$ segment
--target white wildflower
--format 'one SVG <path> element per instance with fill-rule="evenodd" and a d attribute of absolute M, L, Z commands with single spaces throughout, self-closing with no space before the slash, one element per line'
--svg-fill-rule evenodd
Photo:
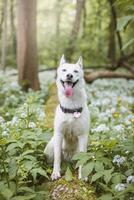
<path fill-rule="evenodd" d="M 36 124 L 33 122 L 29 122 L 28 127 L 33 129 L 36 128 Z"/>
<path fill-rule="evenodd" d="M 129 183 L 134 183 L 134 176 L 131 175 L 130 177 L 129 175 L 126 182 Z"/>
<path fill-rule="evenodd" d="M 124 131 L 124 128 L 122 124 L 121 124 L 114 126 L 114 130 L 121 133 L 122 132 Z"/>
<path fill-rule="evenodd" d="M 10 84 L 11 89 L 15 90 L 19 90 L 20 88 L 20 87 L 17 82 L 16 83 L 15 81 Z"/>
<path fill-rule="evenodd" d="M 8 132 L 6 130 L 2 132 L 2 137 L 9 135 L 8 134 Z"/>
<path fill-rule="evenodd" d="M 16 116 L 14 116 L 11 121 L 11 125 L 13 126 L 18 123 L 18 117 Z"/>
<path fill-rule="evenodd" d="M 27 117 L 27 115 L 24 111 L 22 114 L 21 112 L 21 118 L 23 118 L 23 119 Z"/>
<path fill-rule="evenodd" d="M 5 120 L 4 119 L 1 115 L 0 117 L 0 124 L 3 124 Z"/>
<path fill-rule="evenodd" d="M 40 112 L 39 113 L 38 117 L 40 121 L 43 121 L 45 117 L 45 113 L 42 111 Z"/>
<path fill-rule="evenodd" d="M 111 103 L 110 99 L 106 98 L 104 99 L 103 99 L 101 103 L 102 103 L 103 106 L 106 106 L 110 104 Z"/>
<path fill-rule="evenodd" d="M 115 113 L 116 112 L 116 108 L 114 107 L 111 108 L 111 113 Z"/>
<path fill-rule="evenodd" d="M 116 185 L 115 188 L 117 191 L 123 191 L 126 187 L 126 185 L 122 183 L 120 183 Z"/>
<path fill-rule="evenodd" d="M 109 119 L 106 113 L 104 112 L 103 112 L 99 114 L 99 121 L 102 122 L 107 122 Z"/>
<path fill-rule="evenodd" d="M 101 124 L 96 128 L 91 130 L 99 133 L 102 132 L 108 132 L 110 130 L 109 127 L 106 126 L 106 124 Z"/>
<path fill-rule="evenodd" d="M 119 166 L 125 162 L 125 157 L 119 156 L 121 155 L 116 155 L 115 157 L 114 155 L 113 163 L 115 163 Z"/>
<path fill-rule="evenodd" d="M 120 109 L 122 113 L 123 113 L 127 112 L 127 108 L 123 106 L 121 106 Z"/>

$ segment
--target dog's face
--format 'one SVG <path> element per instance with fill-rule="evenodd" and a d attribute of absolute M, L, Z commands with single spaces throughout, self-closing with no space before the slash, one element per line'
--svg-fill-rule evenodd
<path fill-rule="evenodd" d="M 65 97 L 72 97 L 76 89 L 82 84 L 83 80 L 83 75 L 82 62 L 82 58 L 81 56 L 76 64 L 70 64 L 65 62 L 64 56 L 62 56 L 60 63 L 60 65 L 57 71 L 57 85 L 60 90 L 67 96 Z"/>

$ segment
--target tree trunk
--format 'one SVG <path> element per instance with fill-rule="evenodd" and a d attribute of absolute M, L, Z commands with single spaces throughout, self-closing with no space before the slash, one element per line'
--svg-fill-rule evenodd
<path fill-rule="evenodd" d="M 3 7 L 4 5 L 3 10 L 4 17 L 3 21 L 3 25 L 2 38 L 2 45 L 1 60 L 1 68 L 4 72 L 6 68 L 6 63 L 7 49 L 7 18 L 8 6 L 7 8 L 8 4 L 8 0 L 3 0 Z"/>
<path fill-rule="evenodd" d="M 26 91 L 30 88 L 37 90 L 39 89 L 38 70 L 37 55 L 37 51 L 36 32 L 36 0 L 18 0 L 18 13 L 17 42 L 17 61 L 19 73 L 19 82 L 22 86 L 25 91 Z"/>
<path fill-rule="evenodd" d="M 134 74 L 130 74 L 129 72 L 129 74 L 117 72 L 107 71 L 98 71 L 100 72 L 85 73 L 85 79 L 87 83 L 91 83 L 95 80 L 101 78 L 123 78 L 130 79 L 134 79 Z"/>
<path fill-rule="evenodd" d="M 3 1 L 2 6 L 1 16 L 0 23 L 0 39 L 1 37 L 2 31 L 2 27 L 4 19 L 4 4 L 3 6 L 4 2 Z"/>
<path fill-rule="evenodd" d="M 116 32 L 118 42 L 120 53 L 120 57 L 124 55 L 124 53 L 122 49 L 123 45 L 122 43 L 122 39 L 119 31 L 117 31 L 117 15 L 114 3 L 115 3 L 115 0 L 108 0 L 110 6 L 112 17 L 113 15 L 113 21 Z"/>
<path fill-rule="evenodd" d="M 13 51 L 14 55 L 15 58 L 16 56 L 16 33 L 14 21 L 15 18 L 14 13 L 14 0 L 11 0 L 10 3 L 10 18 L 11 28 L 11 32 L 12 46 Z"/>
<path fill-rule="evenodd" d="M 76 9 L 76 13 L 74 21 L 72 28 L 71 34 L 70 37 L 68 44 L 68 46 L 66 50 L 65 49 L 66 58 L 70 61 L 73 54 L 75 50 L 76 39 L 77 39 L 80 28 L 81 18 L 82 14 L 82 10 L 84 9 L 85 0 L 77 0 Z"/>
<path fill-rule="evenodd" d="M 55 65 L 56 67 L 59 61 L 59 45 L 60 39 L 59 41 L 60 37 L 60 24 L 62 11 L 61 2 L 61 0 L 56 0 L 55 9 L 56 7 L 55 11 L 56 9 L 56 16 L 55 17 L 56 21 L 55 19 L 56 26 L 55 37 L 56 35 L 55 48 Z"/>
<path fill-rule="evenodd" d="M 116 30 L 115 27 L 116 29 L 114 22 L 112 13 L 110 13 L 110 17 L 109 30 L 109 37 L 108 52 L 108 57 L 113 67 L 114 65 L 115 67 L 116 59 L 116 45 L 115 41 L 116 43 L 115 38 L 115 34 Z"/>

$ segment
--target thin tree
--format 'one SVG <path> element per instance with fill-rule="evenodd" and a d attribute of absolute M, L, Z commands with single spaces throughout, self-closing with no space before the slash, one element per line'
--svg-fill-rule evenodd
<path fill-rule="evenodd" d="M 61 0 L 56 0 L 55 7 L 56 12 L 55 15 L 55 25 L 56 23 L 55 38 L 56 38 L 55 41 L 55 65 L 57 66 L 59 58 L 59 53 L 60 47 L 59 49 L 60 43 L 59 45 L 60 41 L 60 24 L 61 20 L 62 10 Z"/>
<path fill-rule="evenodd" d="M 10 19 L 11 33 L 12 47 L 15 58 L 16 56 L 16 32 L 14 20 L 15 20 L 15 16 L 14 7 L 15 7 L 14 0 L 10 0 Z"/>
<path fill-rule="evenodd" d="M 110 6 L 112 18 L 113 20 L 114 30 L 115 28 L 118 43 L 120 52 L 120 56 L 123 56 L 124 54 L 122 47 L 123 47 L 122 40 L 120 33 L 117 29 L 117 14 L 115 6 L 114 2 L 115 4 L 115 0 L 108 0 Z"/>
<path fill-rule="evenodd" d="M 6 68 L 6 63 L 7 49 L 7 16 L 8 12 L 7 14 L 8 10 L 8 0 L 3 0 L 3 23 L 2 38 L 2 43 L 1 58 L 1 68 L 4 72 Z"/>
<path fill-rule="evenodd" d="M 85 0 L 77 0 L 76 7 L 76 13 L 72 28 L 68 44 L 68 46 L 65 51 L 66 57 L 69 60 L 71 60 L 71 58 L 75 50 L 75 46 L 78 35 L 80 29 L 81 21 L 82 12 L 84 8 L 85 2 Z"/>
<path fill-rule="evenodd" d="M 115 27 L 116 29 L 115 25 L 112 13 L 110 11 L 110 15 L 109 30 L 109 34 L 108 49 L 108 57 L 112 65 L 112 67 L 114 67 L 116 63 L 116 43 L 115 38 L 116 40 L 115 35 L 116 37 L 115 33 L 116 33 Z"/>
<path fill-rule="evenodd" d="M 2 1 L 1 13 L 0 26 L 0 39 L 1 37 L 2 31 L 2 27 L 4 19 L 4 6 Z"/>
<path fill-rule="evenodd" d="M 37 90 L 39 89 L 38 68 L 37 55 L 37 51 L 36 32 L 36 0 L 18 0 L 18 18 L 17 37 L 17 61 L 19 73 L 19 83 L 22 85 L 23 89 L 27 91 L 30 88 Z"/>

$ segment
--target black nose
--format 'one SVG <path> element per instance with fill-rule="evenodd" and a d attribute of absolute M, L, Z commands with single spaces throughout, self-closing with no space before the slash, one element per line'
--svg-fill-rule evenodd
<path fill-rule="evenodd" d="M 73 77 L 73 75 L 69 73 L 69 74 L 66 75 L 68 79 L 72 79 Z"/>

